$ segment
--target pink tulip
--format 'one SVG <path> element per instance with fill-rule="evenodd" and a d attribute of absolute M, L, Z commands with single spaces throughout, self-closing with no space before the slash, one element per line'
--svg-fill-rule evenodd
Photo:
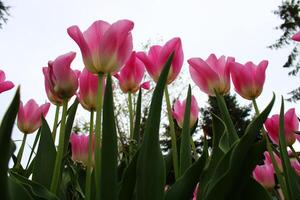
<path fill-rule="evenodd" d="M 50 103 L 46 103 L 40 106 L 32 99 L 31 99 L 23 106 L 22 100 L 20 103 L 19 107 L 17 123 L 18 127 L 24 134 L 28 134 L 32 133 L 38 129 L 41 125 L 41 115 L 46 116 L 50 107 Z"/>
<path fill-rule="evenodd" d="M 228 93 L 230 89 L 230 76 L 229 63 L 234 61 L 234 58 L 230 57 L 229 56 L 226 60 L 225 56 L 222 56 L 218 59 L 215 54 L 211 54 L 205 61 L 200 58 L 192 58 L 188 60 L 189 65 L 189 69 L 191 77 L 196 84 L 202 91 L 211 96 L 215 96 L 215 91 L 222 95 Z"/>
<path fill-rule="evenodd" d="M 231 62 L 230 65 L 230 70 L 233 83 L 235 87 L 235 91 L 244 98 L 250 100 L 252 100 L 256 98 L 261 94 L 265 80 L 265 72 L 268 65 L 268 61 L 264 60 L 263 60 L 257 66 L 251 62 L 248 62 L 244 65 L 241 64 L 236 62 Z"/>
<path fill-rule="evenodd" d="M 170 40 L 163 46 L 155 45 L 151 47 L 147 55 L 143 52 L 136 53 L 139 58 L 145 65 L 147 71 L 154 81 L 157 82 L 161 72 L 168 59 L 170 55 L 174 52 L 174 56 L 172 61 L 171 63 L 171 67 L 168 75 L 167 84 L 169 84 L 173 82 L 179 74 L 183 64 L 183 52 L 182 48 L 181 39 L 179 38 L 174 38 Z"/>
<path fill-rule="evenodd" d="M 297 33 L 292 36 L 292 40 L 299 42 L 300 42 L 300 32 Z"/>
<path fill-rule="evenodd" d="M 132 52 L 132 53 L 129 59 L 121 70 L 120 73 L 115 75 L 118 80 L 119 80 L 119 84 L 121 89 L 124 93 L 128 93 L 129 92 L 134 93 L 139 90 L 140 86 L 147 90 L 148 86 L 149 85 L 143 83 L 142 85 L 141 82 L 144 76 L 145 68 L 145 67 L 142 61 L 137 57 L 135 52 Z"/>
<path fill-rule="evenodd" d="M 79 77 L 79 92 L 77 95 L 78 99 L 81 104 L 85 109 L 90 111 L 94 110 L 95 112 L 97 103 L 96 101 L 97 99 L 98 83 L 98 76 L 93 74 L 90 72 L 89 72 L 87 68 L 84 68 L 82 72 Z M 104 94 L 105 84 L 105 78 L 103 78 L 102 85 L 102 90 Z"/>
<path fill-rule="evenodd" d="M 45 77 L 45 83 L 44 81 L 45 86 L 45 90 L 48 98 L 50 102 L 54 104 L 55 105 L 62 105 L 63 103 L 63 99 L 60 98 L 53 93 L 51 92 L 48 81 Z M 44 72 L 44 69 L 43 70 Z"/>
<path fill-rule="evenodd" d="M 285 137 L 287 145 L 291 145 L 295 142 L 296 136 L 295 131 L 297 131 L 299 127 L 299 122 L 294 108 L 292 108 L 287 111 L 284 116 L 284 129 Z M 279 144 L 279 115 L 277 114 L 266 120 L 264 124 L 271 139 L 275 144 Z"/>
<path fill-rule="evenodd" d="M 265 158 L 264 163 L 267 165 L 273 165 L 271 158 L 271 157 L 268 151 L 265 151 L 264 154 Z M 275 160 L 278 166 L 281 171 L 283 170 L 282 163 L 280 157 L 275 153 L 273 153 Z"/>
<path fill-rule="evenodd" d="M 69 99 L 75 94 L 78 87 L 78 79 L 80 72 L 77 70 L 72 70 L 70 67 L 71 63 L 74 59 L 77 53 L 73 52 L 69 52 L 69 53 L 62 55 L 58 57 L 53 61 L 49 61 L 48 63 L 48 67 L 44 67 L 43 70 L 44 75 L 45 79 L 45 84 L 46 92 L 49 88 L 50 92 L 47 93 L 49 98 L 49 93 L 51 97 L 51 99 L 55 102 L 60 100 L 57 99 Z"/>
<path fill-rule="evenodd" d="M 266 165 L 257 165 L 252 174 L 254 179 L 264 187 L 269 190 L 273 189 L 275 186 L 274 169 L 272 165 L 264 164 Z"/>
<path fill-rule="evenodd" d="M 133 21 L 125 20 L 121 20 L 116 22 L 111 25 L 104 21 L 99 20 L 94 22 L 86 31 L 82 33 L 78 26 L 71 26 L 67 31 L 70 36 L 78 45 L 81 51 L 84 63 L 90 72 L 97 74 L 101 72 L 105 74 L 110 73 L 115 74 L 123 65 L 130 55 L 133 46 L 132 41 L 132 36 L 130 31 L 133 29 L 134 25 Z"/>
<path fill-rule="evenodd" d="M 182 128 L 183 127 L 184 117 L 185 112 L 186 100 L 185 100 L 182 102 L 181 102 L 178 100 L 176 100 L 174 104 L 173 116 L 176 120 L 178 125 Z M 190 127 L 193 127 L 198 118 L 199 110 L 199 108 L 195 97 L 193 95 L 191 98 L 191 102 L 190 119 Z"/>
<path fill-rule="evenodd" d="M 72 154 L 72 159 L 73 161 L 83 163 L 86 167 L 88 164 L 89 144 L 89 135 L 84 135 L 82 134 L 80 135 L 73 133 L 70 135 L 70 139 Z M 94 165 L 94 155 L 92 155 L 92 165 Z M 94 136 L 93 134 L 93 141 L 92 150 L 93 148 L 94 149 Z M 94 154 L 94 150 L 93 150 L 93 152 Z"/>
<path fill-rule="evenodd" d="M 6 77 L 4 71 L 0 70 L 0 93 L 1 93 L 8 90 L 12 89 L 14 86 L 14 84 L 10 81 L 5 81 Z"/>

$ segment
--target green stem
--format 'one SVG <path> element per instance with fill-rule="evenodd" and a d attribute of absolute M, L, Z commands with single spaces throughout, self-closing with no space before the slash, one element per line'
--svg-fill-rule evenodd
<path fill-rule="evenodd" d="M 300 163 L 300 159 L 297 153 L 292 145 L 289 146 L 292 152 L 294 157 L 296 158 L 299 163 Z"/>
<path fill-rule="evenodd" d="M 85 193 L 86 200 L 90 200 L 91 187 L 91 183 L 92 167 L 92 159 L 93 151 L 92 147 L 93 141 L 93 132 L 94 116 L 94 112 L 93 109 L 90 113 L 90 119 L 89 136 L 89 147 L 88 162 L 86 174 L 86 178 Z"/>
<path fill-rule="evenodd" d="M 61 171 L 62 165 L 61 167 L 63 156 L 65 133 L 65 126 L 67 114 L 68 101 L 66 98 L 63 102 L 63 110 L 61 119 L 59 137 L 59 141 L 57 153 L 55 163 L 52 179 L 50 190 L 52 193 L 56 194 L 60 177 Z"/>
<path fill-rule="evenodd" d="M 196 147 L 193 140 L 192 136 L 190 136 L 190 141 L 192 149 L 194 155 L 194 159 L 197 160 L 199 157 L 196 150 Z"/>
<path fill-rule="evenodd" d="M 130 123 L 130 140 L 134 139 L 133 138 L 133 116 L 132 101 L 132 97 L 131 92 L 128 92 L 128 107 L 129 111 Z"/>
<path fill-rule="evenodd" d="M 54 121 L 53 125 L 52 134 L 53 140 L 55 144 L 55 142 L 57 129 L 58 119 L 59 115 L 60 105 L 56 105 L 56 109 Z"/>
<path fill-rule="evenodd" d="M 167 107 L 168 115 L 170 130 L 171 139 L 172 147 L 172 152 L 173 164 L 175 176 L 175 180 L 177 180 L 179 174 L 178 167 L 178 157 L 177 144 L 175 130 L 174 123 L 172 115 L 172 110 L 168 90 L 166 85 L 165 91 L 165 95 Z"/>
<path fill-rule="evenodd" d="M 95 147 L 95 179 L 96 187 L 98 192 L 96 194 L 96 199 L 99 199 L 100 197 L 100 191 L 99 193 L 100 186 L 100 182 L 101 162 L 101 133 L 102 115 L 101 116 L 102 111 L 103 95 L 102 86 L 103 78 L 104 74 L 100 72 L 98 75 L 98 84 L 97 99 L 96 116 L 95 135 L 96 142 Z"/>
<path fill-rule="evenodd" d="M 23 135 L 22 143 L 18 153 L 17 158 L 16 168 L 19 168 L 21 166 L 21 162 L 22 158 L 25 145 L 27 137 L 27 135 L 25 132 Z"/>
<path fill-rule="evenodd" d="M 267 133 L 263 127 L 261 130 L 265 139 L 266 139 L 266 143 L 267 149 L 271 159 L 273 166 L 274 167 L 277 178 L 280 185 L 283 193 L 286 198 L 287 196 L 287 192 L 285 183 L 283 179 L 277 162 L 276 161 L 273 153 L 271 144 L 268 137 Z M 257 117 L 260 113 L 255 99 L 252 100 L 252 101 L 256 114 Z"/>

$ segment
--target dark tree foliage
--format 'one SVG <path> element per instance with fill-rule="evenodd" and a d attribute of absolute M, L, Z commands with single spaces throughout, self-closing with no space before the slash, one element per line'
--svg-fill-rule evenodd
<path fill-rule="evenodd" d="M 299 14 L 300 8 L 300 0 L 287 0 L 282 2 L 282 3 L 274 13 L 276 15 L 281 19 L 282 23 L 276 27 L 277 30 L 281 30 L 283 33 L 279 39 L 277 39 L 275 43 L 269 46 L 269 48 L 274 49 L 279 49 L 291 46 L 292 50 L 285 63 L 283 66 L 285 68 L 290 68 L 288 75 L 292 76 L 296 76 L 300 69 L 299 44 L 291 40 L 291 37 L 300 30 L 300 18 Z M 286 100 L 295 102 L 300 100 L 300 86 L 289 93 L 290 97 Z"/>
<path fill-rule="evenodd" d="M 8 11 L 9 7 L 5 5 L 1 0 L 0 2 L 0 27 L 1 29 L 4 21 L 5 24 L 7 20 L 7 16 L 9 15 Z"/>

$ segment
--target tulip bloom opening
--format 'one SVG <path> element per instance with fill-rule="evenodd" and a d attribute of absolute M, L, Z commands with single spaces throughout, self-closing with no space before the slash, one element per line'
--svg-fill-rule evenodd
<path fill-rule="evenodd" d="M 99 20 L 94 22 L 86 31 L 82 33 L 78 26 L 72 26 L 67 29 L 69 35 L 78 45 L 81 51 L 84 63 L 90 72 L 96 74 L 100 73 L 109 74 L 107 73 L 115 74 L 123 65 L 129 57 L 133 47 L 131 31 L 134 26 L 134 22 L 127 20 L 120 20 L 110 25 L 110 24 L 104 21 Z"/>
<path fill-rule="evenodd" d="M 0 70 L 0 95 L 3 91 L 4 92 L 13 88 L 14 86 L 14 84 L 10 81 L 5 81 L 6 78 L 5 73 L 4 71 Z"/>
<path fill-rule="evenodd" d="M 171 65 L 167 80 L 167 84 L 169 84 L 173 82 L 176 78 L 180 72 L 183 64 L 183 59 L 184 57 L 182 48 L 181 39 L 179 38 L 174 38 L 170 40 L 163 46 L 155 45 L 151 47 L 147 55 L 143 52 L 141 52 L 137 53 L 138 58 L 144 63 L 147 71 L 154 81 L 157 82 L 162 70 L 170 55 L 174 52 L 174 56 Z"/>
<path fill-rule="evenodd" d="M 28 134 L 32 133 L 38 129 L 41 125 L 41 115 L 46 116 L 50 107 L 50 103 L 46 103 L 40 106 L 32 99 L 30 99 L 24 106 L 22 102 L 21 101 L 19 107 L 17 123 L 18 127 L 24 134 Z"/>
<path fill-rule="evenodd" d="M 200 58 L 192 58 L 188 60 L 190 74 L 192 79 L 200 89 L 202 91 L 211 96 L 215 96 L 215 91 L 219 93 L 220 95 L 224 95 L 228 93 L 230 89 L 230 76 L 229 63 L 234 61 L 234 58 L 230 57 L 229 56 L 226 60 L 225 56 L 222 56 L 218 59 L 215 54 L 211 54 L 205 61 Z"/>
<path fill-rule="evenodd" d="M 254 179 L 264 187 L 269 190 L 273 189 L 275 186 L 275 184 L 274 169 L 272 165 L 264 164 L 266 165 L 257 165 L 252 174 Z"/>
<path fill-rule="evenodd" d="M 86 135 L 82 134 L 80 135 L 73 133 L 70 135 L 70 139 L 72 154 L 72 160 L 83 164 L 86 166 L 88 165 L 89 146 L 89 135 Z M 93 148 L 92 152 L 94 152 L 94 136 L 93 134 L 92 150 Z M 92 166 L 94 166 L 94 157 L 93 155 L 92 158 Z M 94 153 L 92 154 L 94 155 Z"/>
<path fill-rule="evenodd" d="M 255 99 L 261 94 L 265 80 L 265 72 L 268 65 L 268 61 L 265 60 L 260 62 L 257 66 L 251 62 L 248 62 L 244 65 L 241 64 L 236 62 L 232 62 L 228 65 L 230 65 L 230 70 L 233 83 L 235 87 L 235 91 L 241 96 L 246 99 L 251 100 Z"/>

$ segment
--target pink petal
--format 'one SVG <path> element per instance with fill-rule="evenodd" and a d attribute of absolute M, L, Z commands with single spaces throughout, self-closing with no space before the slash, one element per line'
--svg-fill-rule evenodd
<path fill-rule="evenodd" d="M 147 81 L 141 84 L 141 88 L 142 88 L 146 90 L 150 90 L 150 81 Z"/>
<path fill-rule="evenodd" d="M 0 70 L 0 83 L 4 81 L 5 81 L 6 77 L 4 71 L 2 70 Z"/>
<path fill-rule="evenodd" d="M 297 41 L 299 42 L 300 40 L 300 32 L 297 33 L 292 36 L 292 40 Z"/>
<path fill-rule="evenodd" d="M 0 93 L 1 93 L 8 90 L 12 89 L 14 86 L 14 84 L 10 81 L 3 81 L 5 82 L 0 82 Z"/>

